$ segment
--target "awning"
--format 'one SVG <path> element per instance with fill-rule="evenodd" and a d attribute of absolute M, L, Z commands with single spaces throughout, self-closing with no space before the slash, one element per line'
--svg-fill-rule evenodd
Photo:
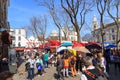
<path fill-rule="evenodd" d="M 15 48 L 16 51 L 23 51 L 25 49 L 23 48 Z"/>

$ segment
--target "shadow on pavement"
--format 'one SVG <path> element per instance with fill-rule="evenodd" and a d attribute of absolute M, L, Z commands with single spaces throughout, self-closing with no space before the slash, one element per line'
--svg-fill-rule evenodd
<path fill-rule="evenodd" d="M 20 57 L 18 58 L 17 59 L 17 67 L 18 69 L 25 60 Z"/>
<path fill-rule="evenodd" d="M 54 73 L 54 77 L 55 79 L 59 79 L 61 77 L 56 73 Z"/>

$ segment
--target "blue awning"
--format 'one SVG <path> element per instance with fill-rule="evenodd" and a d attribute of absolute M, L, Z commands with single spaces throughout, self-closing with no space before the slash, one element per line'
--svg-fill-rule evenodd
<path fill-rule="evenodd" d="M 116 48 L 117 46 L 113 44 L 110 44 L 107 46 L 104 47 L 108 49 L 112 48 Z"/>

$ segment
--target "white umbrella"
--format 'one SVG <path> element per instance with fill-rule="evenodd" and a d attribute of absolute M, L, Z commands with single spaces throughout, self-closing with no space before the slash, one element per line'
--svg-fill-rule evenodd
<path fill-rule="evenodd" d="M 72 49 L 72 47 L 66 47 L 62 46 L 58 48 L 57 51 L 57 52 L 61 52 L 59 51 L 67 49 Z"/>

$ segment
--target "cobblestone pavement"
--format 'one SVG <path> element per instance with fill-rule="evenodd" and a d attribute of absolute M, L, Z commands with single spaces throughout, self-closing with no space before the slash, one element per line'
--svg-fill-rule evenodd
<path fill-rule="evenodd" d="M 56 77 L 57 71 L 56 73 L 56 68 L 53 66 L 48 66 L 50 67 L 45 69 L 46 73 L 45 72 L 43 76 L 40 76 L 36 75 L 34 79 L 35 80 L 57 80 Z M 22 75 L 21 73 L 17 73 L 13 76 L 13 80 L 28 80 L 26 79 L 27 75 L 27 72 L 25 72 L 25 65 L 24 67 L 25 63 L 24 63 L 19 67 L 19 71 L 20 69 L 22 73 L 23 71 Z M 69 76 L 68 78 L 63 78 L 66 80 L 80 80 L 80 78 L 78 74 L 77 76 L 73 77 Z M 34 71 L 37 72 L 37 70 Z"/>
<path fill-rule="evenodd" d="M 57 71 L 56 73 L 56 68 L 53 66 L 49 66 L 49 68 L 45 69 L 46 73 L 45 72 L 43 76 L 35 76 L 34 80 L 57 80 L 56 77 L 55 78 Z M 20 74 L 22 73 L 17 73 L 14 75 L 13 80 L 28 80 L 26 79 L 27 75 L 27 72 L 23 71 L 25 70 L 25 65 L 24 67 L 25 63 L 24 63 L 19 67 L 18 71 L 19 70 L 24 73 Z M 114 65 L 111 65 L 110 70 L 110 80 L 120 80 L 120 75 L 119 71 L 116 71 L 115 73 L 114 69 Z M 80 80 L 80 74 L 75 77 L 71 77 L 69 76 L 68 78 L 64 78 L 64 80 Z M 36 69 L 35 72 L 37 72 Z"/>

